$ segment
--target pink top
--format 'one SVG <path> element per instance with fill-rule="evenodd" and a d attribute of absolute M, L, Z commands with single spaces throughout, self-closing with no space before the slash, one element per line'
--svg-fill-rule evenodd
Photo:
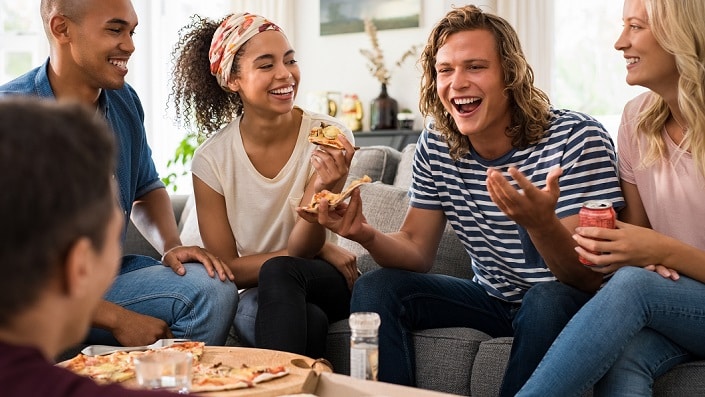
<path fill-rule="evenodd" d="M 644 93 L 627 103 L 624 110 L 618 136 L 618 153 L 620 177 L 623 181 L 636 185 L 651 225 L 655 231 L 670 236 L 701 250 L 705 250 L 705 234 L 702 227 L 705 222 L 705 178 L 698 171 L 691 155 L 677 146 L 664 129 L 662 135 L 667 147 L 667 159 L 660 160 L 645 167 L 641 163 L 641 152 L 646 152 L 646 138 L 637 135 L 636 127 L 638 114 L 648 105 L 650 93 Z"/>

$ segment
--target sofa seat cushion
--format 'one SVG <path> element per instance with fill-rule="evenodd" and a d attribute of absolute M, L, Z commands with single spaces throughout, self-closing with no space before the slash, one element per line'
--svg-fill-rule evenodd
<path fill-rule="evenodd" d="M 363 206 L 363 213 L 370 225 L 383 232 L 393 232 L 398 230 L 405 216 L 408 204 L 407 190 L 390 185 L 378 182 L 361 185 L 360 190 Z M 357 255 L 358 259 L 357 263 L 358 267 L 363 273 L 378 267 L 363 247 L 353 241 L 340 237 L 338 239 L 338 245 Z"/>
<path fill-rule="evenodd" d="M 471 364 L 474 360 L 479 348 L 483 342 L 490 340 L 488 335 L 479 331 L 468 328 L 440 328 L 414 331 L 413 336 L 416 358 L 417 386 L 422 388 L 455 394 L 470 395 Z M 335 372 L 343 374 L 349 374 L 350 368 L 350 330 L 346 319 L 330 324 L 328 334 L 326 358 L 333 364 Z"/>
<path fill-rule="evenodd" d="M 402 154 L 393 148 L 386 146 L 368 146 L 362 147 L 356 151 L 351 164 L 348 177 L 347 182 L 360 178 L 367 174 L 373 181 L 380 181 L 386 184 L 392 184 L 395 178 L 397 171 L 397 165 Z"/>

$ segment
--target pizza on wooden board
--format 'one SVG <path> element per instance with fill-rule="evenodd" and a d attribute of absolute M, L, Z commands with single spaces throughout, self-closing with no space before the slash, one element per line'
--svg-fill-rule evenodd
<path fill-rule="evenodd" d="M 211 365 L 200 364 L 194 368 L 192 381 L 191 392 L 199 392 L 227 390 L 253 387 L 259 383 L 285 376 L 290 372 L 283 366 L 272 367 L 268 366 L 250 366 L 244 365 L 238 368 L 222 364 L 221 362 Z"/>
<path fill-rule="evenodd" d="M 80 354 L 59 364 L 64 367 L 79 375 L 88 377 L 101 384 L 122 382 L 135 378 L 134 358 L 159 351 L 177 351 L 189 353 L 193 356 L 193 374 L 191 392 L 197 392 L 218 391 L 253 387 L 258 383 L 284 376 L 290 373 L 285 366 L 251 366 L 243 365 L 237 368 L 219 363 L 210 365 L 201 363 L 200 360 L 204 353 L 205 343 L 201 342 L 187 341 L 149 350 L 128 352 L 120 351 L 105 355 L 91 356 Z"/>

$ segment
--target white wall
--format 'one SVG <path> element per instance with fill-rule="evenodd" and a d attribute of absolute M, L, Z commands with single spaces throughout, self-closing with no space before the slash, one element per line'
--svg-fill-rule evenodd
<path fill-rule="evenodd" d="M 324 36 L 319 36 L 319 0 L 296 0 L 295 28 L 292 43 L 296 51 L 302 76 L 296 104 L 307 107 L 307 93 L 318 91 L 333 91 L 358 94 L 364 108 L 363 129 L 367 130 L 369 125 L 369 102 L 379 94 L 380 84 L 370 73 L 367 68 L 366 58 L 358 51 L 362 48 L 371 48 L 369 37 L 363 32 Z M 425 43 L 429 33 L 436 22 L 455 4 L 460 5 L 465 3 L 446 0 L 422 0 L 422 12 L 419 28 L 384 30 L 378 31 L 378 37 L 385 59 L 385 63 L 392 73 L 388 89 L 389 96 L 397 100 L 400 108 L 408 107 L 417 114 L 414 128 L 421 128 L 422 120 L 418 112 L 419 91 L 421 74 L 415 59 L 407 59 L 400 70 L 393 65 L 411 45 Z M 472 2 L 490 12 L 495 12 L 493 0 L 481 0 Z"/>

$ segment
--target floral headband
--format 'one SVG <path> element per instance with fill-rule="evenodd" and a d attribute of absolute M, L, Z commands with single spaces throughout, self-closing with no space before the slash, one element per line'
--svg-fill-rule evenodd
<path fill-rule="evenodd" d="M 257 34 L 268 30 L 283 31 L 277 25 L 263 17 L 258 15 L 245 12 L 233 14 L 223 21 L 214 34 L 209 51 L 210 68 L 211 74 L 215 76 L 220 86 L 229 90 L 227 86 L 228 78 L 231 72 L 235 56 L 238 50 L 251 38 Z"/>

